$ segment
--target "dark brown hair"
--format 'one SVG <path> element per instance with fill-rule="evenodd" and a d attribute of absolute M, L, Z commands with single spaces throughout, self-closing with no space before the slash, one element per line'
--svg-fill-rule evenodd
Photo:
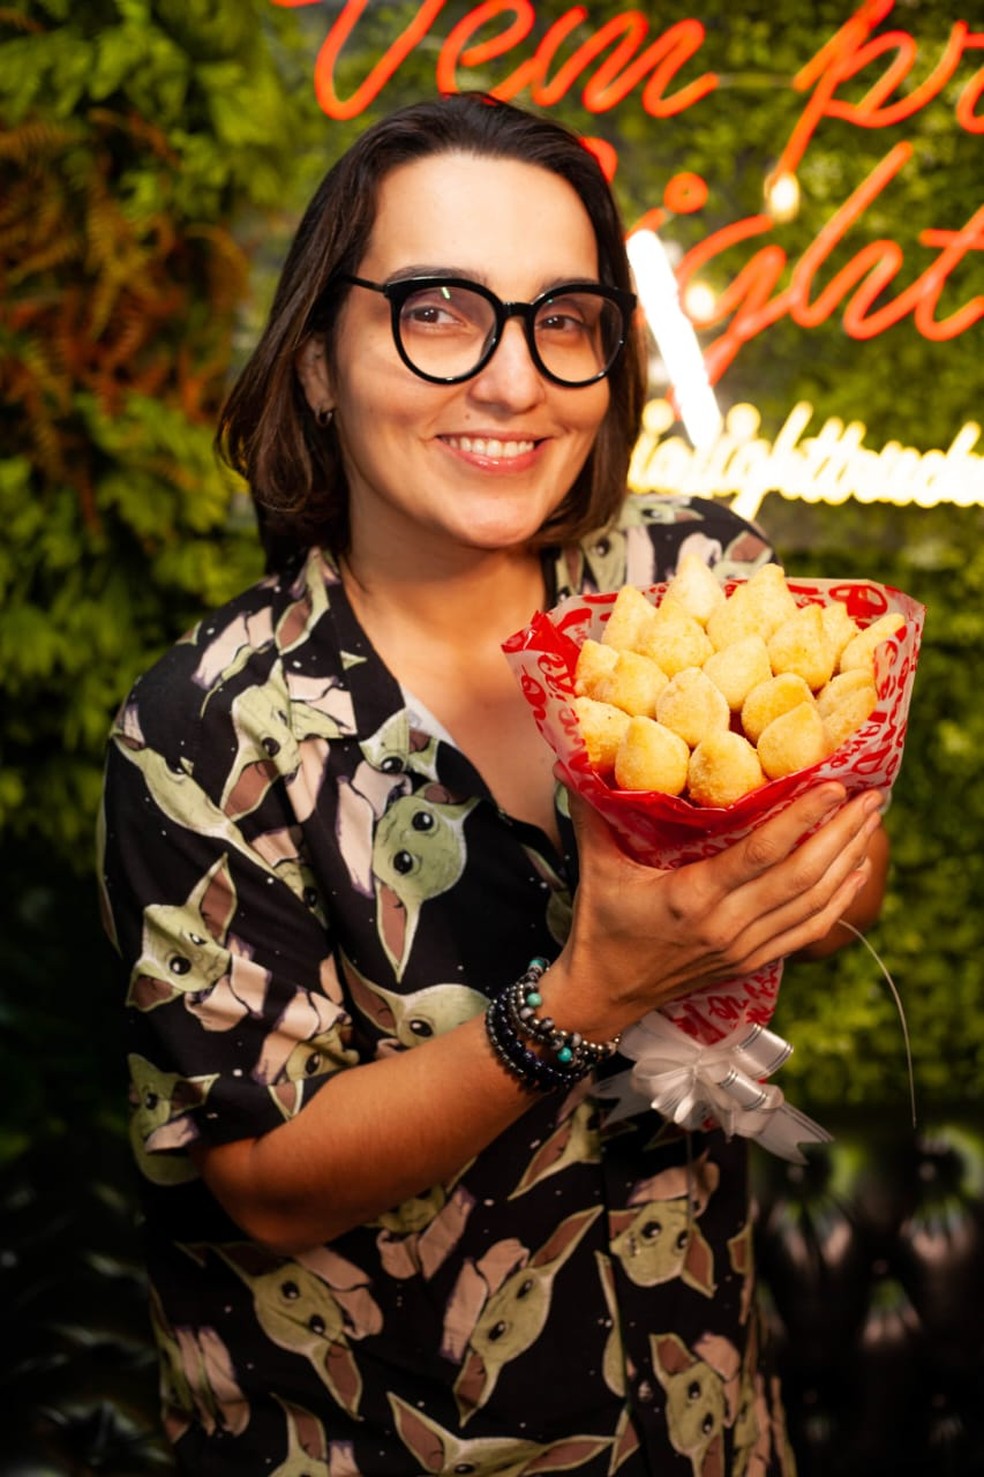
<path fill-rule="evenodd" d="M 337 274 L 357 271 L 373 227 L 380 183 L 390 171 L 410 161 L 449 152 L 518 160 L 544 168 L 566 180 L 578 194 L 595 228 L 601 281 L 629 291 L 631 284 L 622 226 L 612 193 L 597 161 L 572 131 L 555 122 L 473 92 L 436 98 L 398 110 L 362 134 L 325 177 L 306 210 L 284 265 L 265 329 L 222 409 L 216 442 L 220 454 L 249 484 L 270 566 L 275 566 L 294 549 L 320 543 L 342 553 L 348 547 L 348 491 L 335 432 L 318 425 L 295 372 L 295 356 L 315 331 L 323 333 L 330 364 L 339 296 L 327 290 Z M 539 545 L 570 543 L 611 522 L 624 498 L 629 457 L 638 432 L 644 397 L 644 361 L 638 327 L 634 325 L 626 349 L 609 375 L 610 404 L 589 457 L 565 500 L 538 533 Z"/>

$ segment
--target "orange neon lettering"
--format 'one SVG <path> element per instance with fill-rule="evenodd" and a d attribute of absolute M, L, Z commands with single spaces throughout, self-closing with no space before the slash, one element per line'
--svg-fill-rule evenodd
<path fill-rule="evenodd" d="M 638 15 L 634 22 L 629 14 L 609 20 L 597 33 L 581 44 L 570 58 L 566 61 L 552 80 L 546 80 L 532 91 L 532 99 L 538 106 L 552 106 L 564 97 L 575 81 L 596 58 L 601 55 L 620 32 L 626 29 L 626 24 L 638 34 Z M 619 66 L 632 55 L 639 40 L 625 37 L 618 45 L 609 65 Z M 620 92 L 612 88 L 613 100 L 609 107 L 624 99 L 637 77 L 633 77 L 632 81 Z M 643 35 L 649 30 L 646 22 L 642 20 Z M 597 107 L 590 110 L 598 112 L 603 110 Z"/>
<path fill-rule="evenodd" d="M 723 321 L 734 307 L 738 309 L 727 330 L 708 346 L 703 355 L 710 383 L 716 383 L 737 355 L 742 345 L 785 314 L 788 306 L 788 290 L 770 301 L 769 295 L 778 282 L 787 264 L 787 255 L 780 246 L 773 244 L 761 248 L 742 269 L 719 297 L 709 324 Z M 685 254 L 676 273 L 682 287 L 711 260 L 740 242 L 771 231 L 775 225 L 770 216 L 764 214 L 753 216 L 719 229 Z"/>
<path fill-rule="evenodd" d="M 846 70 L 851 52 L 864 41 L 871 31 L 893 8 L 894 0 L 866 0 L 859 9 L 820 49 L 815 56 L 793 78 L 792 85 L 798 91 L 805 91 L 816 81 L 816 87 L 796 125 L 776 166 L 775 173 L 795 172 L 820 121 L 825 115 L 831 98 Z"/>
<path fill-rule="evenodd" d="M 530 0 L 484 0 L 455 25 L 440 50 L 436 70 L 437 90 L 446 93 L 457 92 L 459 88 L 456 75 L 458 66 L 476 67 L 507 53 L 528 36 L 534 24 L 535 13 Z M 489 21 L 509 11 L 513 12 L 513 23 L 493 38 L 468 47 L 470 38 Z M 518 72 L 526 72 L 530 66 L 527 62 Z M 516 92 L 528 83 L 525 76 Z"/>
<path fill-rule="evenodd" d="M 865 243 L 810 300 L 820 272 L 857 222 L 915 154 L 912 143 L 898 142 L 835 212 L 795 264 L 774 240 L 758 246 L 719 296 L 705 327 L 728 323 L 704 353 L 710 379 L 715 383 L 745 343 L 786 315 L 801 328 L 818 327 L 846 302 L 842 319 L 846 333 L 859 340 L 871 339 L 911 314 L 918 333 L 938 343 L 965 332 L 984 318 L 984 295 L 977 295 L 940 318 L 940 295 L 970 251 L 984 250 L 984 205 L 961 230 L 927 229 L 918 235 L 919 246 L 937 250 L 937 259 L 892 299 L 883 301 L 904 266 L 903 246 L 888 237 Z M 681 20 L 654 37 L 643 11 L 630 8 L 613 16 L 575 47 L 575 33 L 590 18 L 588 5 L 573 5 L 548 27 L 533 52 L 489 92 L 504 101 L 527 89 L 534 105 L 555 105 L 594 67 L 582 86 L 582 103 L 592 113 L 610 112 L 644 79 L 641 104 L 652 117 L 669 117 L 692 106 L 719 86 L 719 76 L 709 71 L 668 93 L 682 67 L 696 56 L 705 40 L 704 26 L 696 19 Z M 922 82 L 902 93 L 918 59 L 918 45 L 910 33 L 896 29 L 873 37 L 873 31 L 894 8 L 895 0 L 862 0 L 856 11 L 793 78 L 793 87 L 809 96 L 773 172 L 794 171 L 824 117 L 870 129 L 889 127 L 913 116 L 941 94 L 966 54 L 984 50 L 984 31 L 972 32 L 965 21 L 954 21 L 941 54 Z M 334 80 L 339 58 L 370 0 L 344 0 L 317 55 L 314 90 L 324 114 L 337 120 L 353 119 L 369 107 L 405 60 L 429 33 L 447 0 L 419 0 L 415 14 L 347 99 L 338 96 Z M 458 91 L 458 70 L 479 67 L 513 52 L 532 34 L 536 17 L 535 0 L 482 0 L 454 25 L 439 52 L 435 77 L 439 92 Z M 759 213 L 712 232 L 685 254 L 678 273 L 681 286 L 708 264 L 735 247 L 769 235 L 776 228 L 771 216 Z M 700 210 L 708 188 L 698 177 L 682 174 L 667 185 L 662 206 L 648 211 L 640 224 L 659 226 L 666 214 Z M 955 106 L 956 124 L 968 134 L 984 134 L 984 69 L 980 67 L 963 86 Z M 585 138 L 609 178 L 614 177 L 618 154 L 606 140 Z M 878 65 L 877 74 L 857 101 L 841 98 L 840 87 Z M 270 0 L 280 8 L 302 8 L 318 0 Z M 482 39 L 478 33 L 498 20 L 502 28 Z M 560 52 L 567 42 L 576 48 L 560 63 Z"/>
<path fill-rule="evenodd" d="M 327 116 L 341 121 L 357 117 L 372 103 L 409 54 L 423 38 L 444 6 L 446 0 L 423 0 L 416 16 L 376 63 L 366 78 L 349 99 L 344 101 L 338 97 L 334 84 L 334 72 L 341 51 L 366 7 L 368 0 L 347 0 L 319 51 L 315 64 L 314 83 L 317 102 Z"/>
<path fill-rule="evenodd" d="M 958 123 L 968 133 L 984 133 L 984 115 L 975 114 L 975 108 L 984 88 L 984 68 L 980 68 L 962 90 L 955 109 Z M 976 45 L 984 46 L 984 33 L 977 33 L 973 38 Z"/>
<path fill-rule="evenodd" d="M 648 31 L 648 23 L 640 12 L 627 12 L 624 16 L 611 21 L 598 32 L 598 40 L 617 33 L 619 27 L 627 31 L 625 38 L 587 84 L 582 95 L 585 108 L 594 113 L 608 111 L 622 101 L 642 77 L 651 71 L 652 75 L 643 92 L 642 101 L 645 109 L 651 116 L 667 117 L 684 111 L 716 88 L 718 80 L 714 74 L 708 73 L 690 83 L 670 98 L 664 98 L 665 88 L 678 69 L 699 51 L 705 37 L 704 27 L 698 20 L 685 20 L 676 23 L 655 40 L 620 77 L 619 71 L 627 57 L 632 55 Z"/>
<path fill-rule="evenodd" d="M 703 44 L 706 34 L 704 26 L 694 18 L 678 22 L 669 28 L 662 39 L 668 54 L 656 67 L 642 94 L 643 107 L 652 116 L 661 118 L 677 115 L 692 106 L 719 86 L 718 74 L 708 72 L 690 82 L 668 99 L 663 96 L 666 85 L 682 64 L 694 56 Z"/>
<path fill-rule="evenodd" d="M 793 87 L 802 92 L 815 83 L 814 91 L 782 154 L 776 171 L 795 170 L 822 117 L 836 117 L 865 128 L 887 127 L 913 116 L 936 98 L 951 79 L 964 54 L 984 45 L 981 33 L 971 33 L 965 21 L 955 21 L 943 51 L 931 73 L 906 96 L 889 101 L 909 75 L 917 59 L 918 45 L 910 33 L 896 29 L 866 41 L 865 36 L 892 8 L 895 0 L 876 0 L 871 5 L 864 5 L 793 79 Z M 856 103 L 840 99 L 835 95 L 841 83 L 856 76 L 883 54 L 894 51 L 895 56 Z"/>
<path fill-rule="evenodd" d="M 821 293 L 815 303 L 809 303 L 809 294 L 817 271 L 867 207 L 886 187 L 913 154 L 912 144 L 899 142 L 825 224 L 794 270 L 790 286 L 790 316 L 802 327 L 814 326 L 828 317 L 858 279 L 854 260 L 842 269 Z"/>
<path fill-rule="evenodd" d="M 764 213 L 728 225 L 709 235 L 700 243 L 687 252 L 681 262 L 678 272 L 681 281 L 685 282 L 712 259 L 739 242 L 767 232 L 773 228 L 772 218 Z"/>
<path fill-rule="evenodd" d="M 653 73 L 642 95 L 643 106 L 652 116 L 665 117 L 680 113 L 714 90 L 719 81 L 714 73 L 704 74 L 668 97 L 664 95 L 672 77 L 700 49 L 705 37 L 704 27 L 696 20 L 679 21 L 658 38 L 640 55 L 636 55 L 650 28 L 640 11 L 629 10 L 609 20 L 579 46 L 551 78 L 548 74 L 561 46 L 588 17 L 587 7 L 575 5 L 553 23 L 540 41 L 533 56 L 521 63 L 510 75 L 490 88 L 491 95 L 507 101 L 528 87 L 533 104 L 548 107 L 560 102 L 580 76 L 607 51 L 611 51 L 584 86 L 581 99 L 589 112 L 607 112 L 619 104 L 646 74 Z M 535 17 L 531 0 L 484 0 L 455 25 L 441 49 L 435 78 L 440 91 L 458 91 L 458 67 L 475 67 L 506 54 L 529 36 Z M 511 26 L 484 42 L 469 44 L 476 32 L 490 21 L 510 11 L 514 17 Z"/>
<path fill-rule="evenodd" d="M 503 100 L 510 100 L 526 87 L 530 86 L 532 100 L 542 104 L 542 82 L 561 45 L 575 29 L 587 19 L 587 9 L 581 5 L 572 8 L 551 25 L 539 44 L 533 57 L 524 62 L 505 80 L 491 89 L 492 95 Z"/>
<path fill-rule="evenodd" d="M 919 238 L 921 244 L 937 245 L 942 237 L 943 250 L 939 259 L 922 277 L 923 286 L 915 308 L 914 319 L 918 331 L 928 339 L 939 342 L 953 337 L 965 331 L 984 316 L 984 295 L 978 295 L 962 308 L 940 322 L 934 317 L 940 291 L 952 268 L 962 260 L 968 251 L 984 249 L 984 206 L 980 206 L 963 230 L 955 233 L 936 231 L 922 232 Z"/>
<path fill-rule="evenodd" d="M 906 96 L 890 106 L 881 106 L 910 72 L 917 55 L 917 46 L 912 36 L 903 31 L 888 32 L 876 38 L 860 49 L 847 75 L 854 75 L 876 57 L 893 46 L 897 47 L 897 55 L 885 72 L 858 102 L 831 101 L 828 114 L 867 128 L 891 126 L 912 116 L 934 99 L 953 76 L 967 46 L 974 43 L 965 22 L 959 20 L 953 26 L 945 48 L 932 73 Z"/>
<path fill-rule="evenodd" d="M 913 283 L 896 298 L 881 308 L 869 314 L 869 310 L 881 294 L 896 277 L 904 262 L 904 255 L 898 243 L 887 239 L 878 239 L 866 245 L 838 278 L 843 277 L 842 297 L 854 283 L 858 283 L 856 291 L 845 309 L 842 322 L 848 335 L 859 340 L 869 340 L 896 323 L 915 306 L 917 299 L 917 284 Z"/>
<path fill-rule="evenodd" d="M 853 290 L 842 319 L 846 333 L 860 341 L 872 338 L 912 313 L 916 329 L 925 337 L 938 342 L 958 336 L 984 317 L 984 296 L 979 295 L 940 322 L 934 317 L 943 286 L 970 249 L 984 249 L 984 206 L 979 208 L 962 231 L 926 231 L 920 237 L 920 244 L 941 247 L 939 259 L 890 302 L 875 310 L 876 301 L 898 274 L 904 260 L 900 245 L 884 238 L 867 244 L 836 275 L 812 304 L 808 298 L 817 271 L 849 229 L 912 156 L 912 145 L 898 144 L 828 222 L 794 268 L 789 287 L 773 295 L 787 264 L 786 252 L 775 243 L 762 246 L 719 296 L 708 326 L 733 316 L 726 330 L 706 348 L 704 358 L 710 381 L 716 383 L 744 344 L 787 314 L 802 327 L 813 328 L 826 321 Z M 770 217 L 760 214 L 732 224 L 712 234 L 686 254 L 677 273 L 682 286 L 710 261 L 738 243 L 766 233 L 774 227 Z"/>
<path fill-rule="evenodd" d="M 762 247 L 740 271 L 716 303 L 715 320 L 722 319 L 734 310 L 734 316 L 726 331 L 709 346 L 704 357 L 708 376 L 712 383 L 717 383 L 745 343 L 784 316 L 788 305 L 788 292 L 778 293 L 773 299 L 769 296 L 780 280 L 787 263 L 787 256 L 783 247 L 773 244 Z"/>
<path fill-rule="evenodd" d="M 582 135 L 580 140 L 583 145 L 596 159 L 609 183 L 614 179 L 617 170 L 618 158 L 617 151 L 609 141 L 599 137 Z"/>

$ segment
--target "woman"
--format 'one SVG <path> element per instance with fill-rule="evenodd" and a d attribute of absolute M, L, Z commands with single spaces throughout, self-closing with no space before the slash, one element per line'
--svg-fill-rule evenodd
<path fill-rule="evenodd" d="M 670 574 L 684 543 L 741 572 L 770 557 L 761 535 L 714 504 L 672 499 L 624 506 L 624 479 L 644 389 L 622 230 L 601 170 L 574 137 L 553 123 L 467 95 L 413 106 L 368 131 L 328 175 L 300 225 L 263 337 L 222 416 L 222 446 L 252 486 L 271 561 L 268 579 L 204 621 L 136 686 L 118 719 L 107 772 L 104 870 L 109 917 L 129 975 L 134 1145 L 147 1189 L 148 1247 L 168 1431 L 186 1473 L 622 1472 L 786 1471 L 780 1422 L 757 1364 L 742 1145 L 716 1134 L 684 1136 L 649 1113 L 606 1130 L 595 1094 L 619 1031 L 661 1003 L 796 950 L 824 950 L 841 915 L 862 923 L 877 909 L 885 866 L 877 793 L 846 801 L 839 785 L 822 784 L 742 845 L 668 875 L 635 865 L 617 850 L 604 823 L 555 786 L 550 758 L 500 650 L 502 641 L 566 591 Z M 507 1001 L 521 976 L 541 1017 L 550 1012 L 571 1046 L 572 1064 L 545 1056 Z"/>

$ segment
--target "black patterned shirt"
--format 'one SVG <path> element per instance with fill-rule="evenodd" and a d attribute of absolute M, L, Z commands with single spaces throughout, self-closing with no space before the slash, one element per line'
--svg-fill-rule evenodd
<path fill-rule="evenodd" d="M 776 1395 L 759 1369 L 743 1147 L 718 1135 L 682 1135 L 650 1112 L 606 1129 L 590 1078 L 564 1095 L 536 1099 L 525 1114 L 455 1176 L 322 1247 L 288 1259 L 249 1241 L 209 1194 L 188 1159 L 188 1145 L 263 1135 L 298 1112 L 341 1071 L 418 1044 L 476 1014 L 537 955 L 556 958 L 567 932 L 576 868 L 572 833 L 558 794 L 561 853 L 537 828 L 504 815 L 470 762 L 396 683 L 358 625 L 331 558 L 316 549 L 279 577 L 268 578 L 202 622 L 135 685 L 113 728 L 105 789 L 104 878 L 108 925 L 126 968 L 133 1145 L 144 1188 L 152 1312 L 161 1355 L 163 1418 L 183 1471 L 215 1477 L 354 1477 L 359 1474 L 578 1472 L 582 1477 L 791 1472 Z M 684 548 L 697 550 L 724 575 L 745 575 L 771 555 L 761 535 L 721 506 L 698 500 L 630 497 L 616 530 L 545 558 L 550 596 L 667 579 Z"/>

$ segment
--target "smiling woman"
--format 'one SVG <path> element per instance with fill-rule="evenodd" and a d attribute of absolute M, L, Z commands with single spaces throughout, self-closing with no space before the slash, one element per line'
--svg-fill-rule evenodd
<path fill-rule="evenodd" d="M 649 1113 L 606 1127 L 601 1104 L 622 1029 L 668 1001 L 825 941 L 841 915 L 862 925 L 878 906 L 885 858 L 875 793 L 847 801 L 839 783 L 820 784 L 742 844 L 669 874 L 627 859 L 600 818 L 563 790 L 500 648 L 508 635 L 563 595 L 665 579 L 688 550 L 735 578 L 771 557 L 763 535 L 722 507 L 692 499 L 625 499 L 625 477 L 642 409 L 642 363 L 621 225 L 599 166 L 577 138 L 553 123 L 476 96 L 416 104 L 369 130 L 327 176 L 300 225 L 264 333 L 221 418 L 220 445 L 251 486 L 269 559 L 268 578 L 204 620 L 136 685 L 117 720 L 107 765 L 103 859 L 106 916 L 126 969 L 135 1152 L 144 1179 L 148 1251 L 167 1429 L 183 1472 L 218 1477 L 304 1468 L 328 1475 L 555 1470 L 648 1477 L 674 1464 L 723 1473 L 788 1471 L 780 1414 L 758 1334 L 742 1146 L 716 1133 L 687 1135 Z"/>

